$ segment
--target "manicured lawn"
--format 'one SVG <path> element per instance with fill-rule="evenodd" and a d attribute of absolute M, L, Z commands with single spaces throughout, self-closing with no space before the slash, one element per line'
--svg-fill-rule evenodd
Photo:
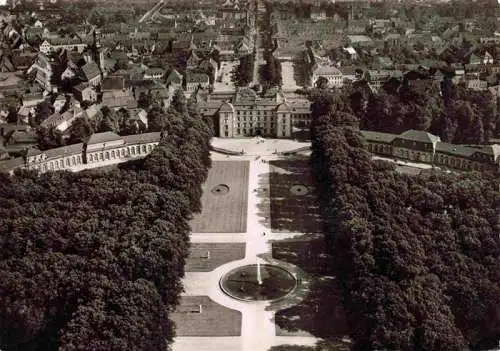
<path fill-rule="evenodd" d="M 190 255 L 186 261 L 185 271 L 190 272 L 209 272 L 221 265 L 231 261 L 243 259 L 245 255 L 245 243 L 191 243 Z"/>
<path fill-rule="evenodd" d="M 270 162 L 270 194 L 271 226 L 273 231 L 278 232 L 291 232 L 314 233 L 321 232 L 321 220 L 317 201 L 313 186 L 313 180 L 307 159 L 296 159 L 294 160 L 279 160 Z M 304 186 L 309 190 L 306 195 L 298 195 L 291 192 L 292 187 L 297 185 Z"/>
<path fill-rule="evenodd" d="M 190 223 L 193 233 L 234 233 L 246 231 L 247 202 L 248 192 L 248 179 L 249 163 L 246 161 L 214 161 L 209 172 L 208 178 L 203 186 L 202 207 L 202 213 L 196 215 Z M 227 194 L 221 195 L 212 193 L 211 189 L 220 184 L 225 184 L 230 188 Z"/>
<path fill-rule="evenodd" d="M 196 336 L 200 337 L 219 336 L 241 336 L 241 312 L 229 309 L 214 302 L 207 296 L 183 296 L 180 303 L 175 312 L 171 314 L 171 318 L 175 322 L 177 327 L 176 332 L 176 336 Z M 200 313 L 199 304 L 202 308 Z"/>

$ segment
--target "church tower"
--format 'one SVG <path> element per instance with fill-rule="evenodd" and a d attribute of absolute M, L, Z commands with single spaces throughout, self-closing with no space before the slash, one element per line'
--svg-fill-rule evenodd
<path fill-rule="evenodd" d="M 91 51 L 93 60 L 96 62 L 99 68 L 101 74 L 101 78 L 103 78 L 104 72 L 105 72 L 104 67 L 105 60 L 103 51 L 100 40 L 100 30 L 96 28 L 94 28 L 93 33 L 93 41 Z"/>

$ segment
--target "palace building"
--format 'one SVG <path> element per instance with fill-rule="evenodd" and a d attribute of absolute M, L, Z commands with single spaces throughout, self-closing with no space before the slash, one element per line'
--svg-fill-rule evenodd
<path fill-rule="evenodd" d="M 201 113 L 214 119 L 215 135 L 224 138 L 236 138 L 249 137 L 257 135 L 278 138 L 288 138 L 293 137 L 295 132 L 304 129 L 309 129 L 311 120 L 310 102 L 306 99 L 294 99 L 289 101 L 281 94 L 277 93 L 270 97 L 261 97 L 253 90 L 249 88 L 240 88 L 235 95 L 227 99 L 219 100 L 207 95 L 206 100 L 198 101 Z"/>

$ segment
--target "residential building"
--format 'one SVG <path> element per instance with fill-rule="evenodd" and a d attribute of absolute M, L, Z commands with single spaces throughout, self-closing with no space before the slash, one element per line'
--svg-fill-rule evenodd
<path fill-rule="evenodd" d="M 166 73 L 164 69 L 160 68 L 148 68 L 144 73 L 143 79 L 150 80 L 161 80 L 164 78 L 165 74 Z"/>
<path fill-rule="evenodd" d="M 342 51 L 346 52 L 350 59 L 351 60 L 356 60 L 360 57 L 359 56 L 356 50 L 351 46 L 348 47 L 342 49 L 344 50 Z"/>
<path fill-rule="evenodd" d="M 369 36 L 363 35 L 348 35 L 347 37 L 350 44 L 354 45 L 363 46 L 373 46 L 374 42 Z"/>
<path fill-rule="evenodd" d="M 134 96 L 132 91 L 128 89 L 125 90 L 113 90 L 103 91 L 102 96 L 102 105 L 117 110 L 121 108 L 137 108 L 137 102 Z"/>
<path fill-rule="evenodd" d="M 367 75 L 367 79 L 370 84 L 370 85 L 374 91 L 378 91 L 381 87 L 388 79 L 393 77 L 397 78 L 401 78 L 403 75 L 402 71 L 396 70 L 368 70 Z"/>
<path fill-rule="evenodd" d="M 101 83 L 102 79 L 102 77 L 100 69 L 97 63 L 93 61 L 88 63 L 81 67 L 81 78 L 91 86 L 97 86 Z"/>
<path fill-rule="evenodd" d="M 206 88 L 209 86 L 210 80 L 208 75 L 204 73 L 199 73 L 187 72 L 186 75 L 186 91 L 188 92 L 192 92 L 199 88 Z"/>
<path fill-rule="evenodd" d="M 22 101 L 22 105 L 26 107 L 34 107 L 44 100 L 45 98 L 43 93 L 41 92 L 35 92 L 37 91 L 23 94 Z"/>
<path fill-rule="evenodd" d="M 341 71 L 333 65 L 327 66 L 319 66 L 313 71 L 311 80 L 312 84 L 316 84 L 317 80 L 321 77 L 328 79 L 328 87 L 339 88 L 343 87 L 343 75 Z"/>
<path fill-rule="evenodd" d="M 479 91 L 483 91 L 487 90 L 487 81 L 478 79 L 469 79 L 471 80 L 467 80 L 467 88 L 472 90 Z"/>
<path fill-rule="evenodd" d="M 494 63 L 494 59 L 492 55 L 487 51 L 486 51 L 483 57 L 483 64 L 487 65 L 488 64 L 492 64 Z"/>
<path fill-rule="evenodd" d="M 35 132 L 31 130 L 26 129 L 24 130 L 14 130 L 5 136 L 4 148 L 9 152 L 14 153 L 21 152 L 28 148 L 32 147 L 37 144 L 37 137 Z"/>
<path fill-rule="evenodd" d="M 311 9 L 310 18 L 314 21 L 325 21 L 327 18 L 326 12 L 325 10 L 320 8 L 321 7 L 314 7 Z"/>
<path fill-rule="evenodd" d="M 41 126 L 47 128 L 55 128 L 61 132 L 65 132 L 71 125 L 76 119 L 82 116 L 84 111 L 80 108 L 75 107 L 61 114 L 57 112 L 53 114 L 41 123 Z"/>
<path fill-rule="evenodd" d="M 481 44 L 492 44 L 496 45 L 500 44 L 500 37 L 496 36 L 492 37 L 481 37 L 479 40 Z"/>
<path fill-rule="evenodd" d="M 191 50 L 191 51 L 186 62 L 186 69 L 192 69 L 197 68 L 201 61 L 201 59 L 194 50 Z"/>
<path fill-rule="evenodd" d="M 97 94 L 95 90 L 94 86 L 93 86 L 87 82 L 83 82 L 73 87 L 73 92 L 74 96 L 77 100 L 81 102 L 84 101 L 89 101 L 94 102 L 97 98 Z"/>
<path fill-rule="evenodd" d="M 76 37 L 77 38 L 61 37 L 52 37 L 44 40 L 39 48 L 41 53 L 48 54 L 54 52 L 60 49 L 64 49 L 72 51 L 75 50 L 80 53 L 87 47 L 87 43 L 83 42 L 80 38 Z"/>
<path fill-rule="evenodd" d="M 52 76 L 53 74 L 52 65 L 53 60 L 48 57 L 43 53 L 39 53 L 36 59 L 32 65 L 28 68 L 27 73 L 28 74 L 35 72 L 35 81 L 39 83 L 44 89 L 48 91 L 52 91 Z"/>

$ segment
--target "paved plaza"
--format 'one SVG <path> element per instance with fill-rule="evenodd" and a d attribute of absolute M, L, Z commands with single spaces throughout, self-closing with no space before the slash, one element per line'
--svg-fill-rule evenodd
<path fill-rule="evenodd" d="M 310 252 L 310 240 L 318 240 L 318 234 L 312 234 L 301 225 L 290 226 L 285 230 L 273 230 L 272 223 L 285 223 L 283 216 L 295 217 L 303 211 L 306 216 L 308 209 L 300 206 L 313 206 L 311 195 L 312 185 L 306 158 L 292 159 L 274 153 L 304 148 L 309 144 L 286 140 L 245 139 L 241 144 L 246 150 L 246 154 L 234 157 L 212 151 L 213 168 L 204 187 L 203 210 L 199 218 L 192 221 L 191 254 L 187 261 L 185 277 L 183 281 L 185 291 L 180 304 L 173 316 L 178 326 L 173 351 L 229 350 L 234 351 L 263 351 L 279 345 L 295 345 L 312 346 L 321 340 L 311 325 L 319 321 L 312 318 L 319 306 L 311 303 L 311 288 L 317 285 L 317 277 L 322 273 L 310 269 L 296 258 L 304 256 L 296 248 Z M 220 278 L 235 268 L 256 263 L 277 265 L 285 269 L 297 279 L 295 289 L 283 298 L 273 301 L 244 301 L 229 297 L 220 288 Z M 242 191 L 232 186 L 228 194 L 220 195 L 208 194 L 215 184 L 236 181 L 246 195 L 230 193 Z M 228 228 L 228 224 L 234 221 L 236 208 L 245 208 L 245 214 L 236 216 L 245 220 L 244 231 L 239 230 L 220 232 L 217 228 Z M 279 211 L 271 211 L 272 194 L 284 194 L 287 209 Z M 218 147 L 236 148 L 237 141 L 220 139 L 215 141 Z M 288 182 L 278 187 L 283 172 L 290 175 Z M 204 216 L 211 219 L 206 227 L 200 226 L 199 222 Z M 290 186 L 306 184 L 307 194 L 303 194 L 304 189 L 300 187 L 290 190 Z M 247 202 L 241 206 L 242 198 Z M 271 221 L 271 215 L 278 217 Z M 201 232 L 194 229 L 205 228 Z"/>

